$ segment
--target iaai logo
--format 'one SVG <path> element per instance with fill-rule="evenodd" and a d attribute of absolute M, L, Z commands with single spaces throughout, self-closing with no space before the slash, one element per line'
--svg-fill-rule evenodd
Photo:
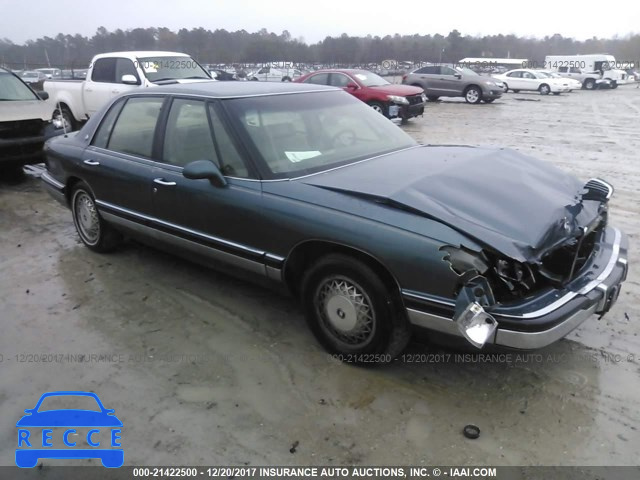
<path fill-rule="evenodd" d="M 18 447 L 15 453 L 16 466 L 23 468 L 31 468 L 36 466 L 39 459 L 82 459 L 99 458 L 104 466 L 110 468 L 122 467 L 124 460 L 124 453 L 121 444 L 121 428 L 123 424 L 114 414 L 114 410 L 105 408 L 97 395 L 91 392 L 73 391 L 58 391 L 43 394 L 33 409 L 24 410 L 26 414 L 17 422 L 18 432 Z M 88 406 L 92 409 L 68 408 L 47 408 L 47 404 L 77 403 L 78 399 L 83 402 L 82 407 Z"/>

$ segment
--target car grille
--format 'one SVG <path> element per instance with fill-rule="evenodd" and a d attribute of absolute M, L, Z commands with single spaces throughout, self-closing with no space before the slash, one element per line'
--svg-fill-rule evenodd
<path fill-rule="evenodd" d="M 0 122 L 0 139 L 12 139 L 30 137 L 37 137 L 42 135 L 43 130 L 45 123 L 42 119 L 35 119 L 29 120 L 4 122 Z"/>
<path fill-rule="evenodd" d="M 409 102 L 410 105 L 415 105 L 423 102 L 422 99 L 422 94 L 418 94 L 416 95 L 408 96 L 406 97 Z"/>

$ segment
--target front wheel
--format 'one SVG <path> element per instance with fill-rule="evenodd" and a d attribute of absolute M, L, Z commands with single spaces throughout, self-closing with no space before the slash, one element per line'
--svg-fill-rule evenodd
<path fill-rule="evenodd" d="M 596 83 L 594 79 L 586 79 L 583 85 L 586 90 L 593 90 L 595 87 Z"/>
<path fill-rule="evenodd" d="M 383 104 L 376 102 L 370 102 L 369 105 L 375 111 L 385 116 L 387 116 L 385 107 Z"/>
<path fill-rule="evenodd" d="M 71 208 L 75 227 L 80 238 L 85 245 L 90 249 L 97 252 L 103 253 L 111 251 L 117 247 L 121 240 L 121 235 L 102 219 L 98 211 L 93 194 L 89 188 L 85 183 L 81 182 L 74 187 L 71 199 Z"/>
<path fill-rule="evenodd" d="M 466 102 L 471 104 L 475 104 L 479 103 L 482 99 L 482 93 L 480 89 L 478 87 L 472 86 L 467 89 L 465 93 L 465 100 Z"/>
<path fill-rule="evenodd" d="M 508 85 L 505 81 L 503 84 L 504 85 L 503 88 L 504 93 L 507 93 L 509 90 Z"/>
<path fill-rule="evenodd" d="M 608 79 L 611 81 L 611 85 L 610 87 L 611 89 L 615 89 L 619 86 L 618 85 L 617 81 Z"/>
<path fill-rule="evenodd" d="M 540 85 L 539 90 L 538 88 L 540 94 L 543 95 L 548 95 L 551 91 L 549 85 L 545 84 L 541 84 L 543 85 Z"/>
<path fill-rule="evenodd" d="M 291 82 L 291 78 L 287 76 L 286 76 L 282 78 L 282 82 Z"/>
<path fill-rule="evenodd" d="M 560 95 L 560 92 L 553 92 L 553 95 L 557 95 L 556 96 Z"/>
<path fill-rule="evenodd" d="M 302 301 L 308 325 L 319 342 L 331 353 L 341 355 L 341 359 L 358 363 L 367 362 L 367 357 L 357 357 L 361 355 L 376 355 L 371 359 L 375 362 L 390 362 L 405 348 L 412 334 L 404 314 L 393 301 L 391 293 L 375 272 L 363 262 L 342 254 L 331 254 L 321 259 L 306 272 L 302 282 Z"/>

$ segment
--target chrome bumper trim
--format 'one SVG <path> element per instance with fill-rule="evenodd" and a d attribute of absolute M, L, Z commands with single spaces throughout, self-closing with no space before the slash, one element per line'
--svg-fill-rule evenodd
<path fill-rule="evenodd" d="M 45 182 L 52 186 L 56 187 L 60 190 L 64 189 L 65 185 L 51 177 L 48 172 L 47 173 L 46 171 L 41 174 L 40 178 Z"/>

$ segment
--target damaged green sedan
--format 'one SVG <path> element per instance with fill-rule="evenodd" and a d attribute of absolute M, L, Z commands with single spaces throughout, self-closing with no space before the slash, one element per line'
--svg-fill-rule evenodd
<path fill-rule="evenodd" d="M 518 349 L 537 349 L 562 338 L 594 314 L 605 314 L 616 300 L 627 272 L 627 238 L 607 221 L 608 203 L 614 189 L 600 178 L 582 182 L 548 164 L 510 150 L 456 146 L 425 146 L 414 143 L 401 129 L 340 89 L 315 85 L 213 82 L 159 87 L 120 96 L 89 120 L 82 130 L 47 142 L 47 172 L 41 177 L 52 195 L 70 208 L 78 234 L 86 246 L 101 253 L 112 250 L 125 235 L 216 266 L 230 266 L 285 285 L 302 302 L 311 331 L 329 351 L 358 359 L 360 355 L 378 355 L 391 360 L 403 350 L 415 329 L 462 338 L 480 349 L 492 344 Z"/>

